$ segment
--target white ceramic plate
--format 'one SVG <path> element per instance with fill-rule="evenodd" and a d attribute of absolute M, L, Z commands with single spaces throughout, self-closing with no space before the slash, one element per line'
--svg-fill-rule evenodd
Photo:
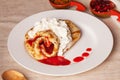
<path fill-rule="evenodd" d="M 25 19 L 16 25 L 11 32 L 8 39 L 8 49 L 10 54 L 14 59 L 16 61 L 21 65 L 30 70 L 38 73 L 43 74 L 57 76 L 63 76 L 76 74 L 84 72 L 94 68 L 100 64 L 107 58 L 111 51 L 113 46 L 113 37 L 110 30 L 109 29 L 105 24 L 96 18 L 88 14 L 81 12 L 69 10 L 52 10 L 50 11 L 40 12 L 40 13 L 33 15 Z M 81 53 L 85 51 L 85 49 L 89 47 L 92 48 L 92 53 L 91 51 L 90 56 L 81 62 L 77 63 L 71 63 L 70 65 L 66 66 L 54 66 L 43 64 L 39 62 L 38 62 L 29 56 L 24 47 L 24 37 L 26 32 L 32 27 L 34 23 L 41 20 L 41 18 L 45 18 L 43 17 L 53 18 L 68 19 L 73 21 L 81 30 L 82 34 L 81 38 L 65 55 L 65 57 L 72 61 L 73 58 L 77 56 L 81 55 Z"/>

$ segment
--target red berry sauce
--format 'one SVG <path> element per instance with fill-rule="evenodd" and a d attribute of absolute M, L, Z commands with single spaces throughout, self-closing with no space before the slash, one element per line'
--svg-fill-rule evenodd
<path fill-rule="evenodd" d="M 45 64 L 58 66 L 60 65 L 64 66 L 65 65 L 69 65 L 71 63 L 70 60 L 67 59 L 61 56 L 56 56 L 52 57 L 48 57 L 47 59 L 39 60 L 39 62 L 45 63 Z"/>
<path fill-rule="evenodd" d="M 92 51 L 92 48 L 87 48 L 85 52 L 81 53 L 83 54 L 74 58 L 73 59 L 74 62 L 80 62 L 84 60 L 84 58 L 89 56 L 91 54 L 88 52 Z"/>
<path fill-rule="evenodd" d="M 86 51 L 92 51 L 92 48 L 87 48 Z"/>
<path fill-rule="evenodd" d="M 45 59 L 39 60 L 38 61 L 45 64 L 57 66 L 61 66 L 70 65 L 71 61 L 67 59 L 62 56 L 56 56 L 52 57 L 49 57 Z M 89 51 L 90 53 L 92 50 L 92 48 L 87 48 L 85 52 L 81 53 L 83 54 L 74 58 L 73 59 L 74 62 L 80 62 L 84 60 L 84 59 L 90 55 Z"/>
<path fill-rule="evenodd" d="M 79 62 L 84 60 L 84 57 L 79 56 L 77 57 L 76 57 L 72 60 L 75 62 Z"/>
<path fill-rule="evenodd" d="M 41 37 L 40 36 L 37 36 L 33 39 L 29 39 L 27 42 L 31 47 L 34 41 L 35 42 L 37 38 Z"/>
<path fill-rule="evenodd" d="M 88 52 L 84 52 L 82 55 L 82 57 L 88 57 L 89 55 L 89 53 Z"/>

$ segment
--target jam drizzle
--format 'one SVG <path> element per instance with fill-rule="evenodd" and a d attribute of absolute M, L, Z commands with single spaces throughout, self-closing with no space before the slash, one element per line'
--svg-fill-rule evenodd
<path fill-rule="evenodd" d="M 76 57 L 72 60 L 75 62 L 79 62 L 84 60 L 84 57 L 80 56 Z"/>
<path fill-rule="evenodd" d="M 88 57 L 89 55 L 89 53 L 88 52 L 84 52 L 82 55 L 82 57 Z"/>
<path fill-rule="evenodd" d="M 78 56 L 74 58 L 73 59 L 74 62 L 80 62 L 84 60 L 84 59 L 90 55 L 89 52 L 92 51 L 92 48 L 87 48 L 85 52 L 83 52 L 81 56 Z"/>
<path fill-rule="evenodd" d="M 47 54 L 51 54 L 52 53 L 54 48 L 54 44 L 52 42 L 48 47 L 47 43 L 46 45 L 44 41 L 43 41 L 39 43 L 39 47 L 41 51 L 42 49 L 46 51 L 44 52 L 47 52 Z"/>
<path fill-rule="evenodd" d="M 86 51 L 92 51 L 92 48 L 87 48 Z"/>
<path fill-rule="evenodd" d="M 60 65 L 64 66 L 65 65 L 69 65 L 71 63 L 70 60 L 67 59 L 61 56 L 55 56 L 53 57 L 48 57 L 47 59 L 37 60 L 40 62 L 45 64 L 58 66 Z"/>
<path fill-rule="evenodd" d="M 39 44 L 39 48 L 42 49 L 43 49 L 49 54 L 51 54 L 52 53 L 54 48 L 54 44 L 49 41 L 48 37 L 45 37 L 45 40 L 41 40 Z M 31 39 L 30 38 L 27 42 L 30 46 L 34 45 L 32 44 L 41 36 L 36 36 L 35 38 Z"/>
<path fill-rule="evenodd" d="M 55 56 L 53 57 L 49 57 L 45 59 L 39 60 L 38 61 L 45 64 L 57 66 L 61 66 L 70 65 L 71 61 L 62 56 Z M 73 60 L 75 63 L 83 61 L 83 60 L 89 56 L 91 51 L 92 51 L 92 48 L 87 48 L 85 52 L 83 52 L 81 56 L 76 56 L 78 57 L 73 58 Z"/>
<path fill-rule="evenodd" d="M 34 42 L 41 36 L 37 36 L 33 39 L 29 39 L 27 42 L 31 47 L 33 43 Z"/>

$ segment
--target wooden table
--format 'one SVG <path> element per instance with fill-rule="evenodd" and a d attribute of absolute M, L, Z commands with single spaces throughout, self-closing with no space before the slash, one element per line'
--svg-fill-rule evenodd
<path fill-rule="evenodd" d="M 10 55 L 7 48 L 7 40 L 10 32 L 15 26 L 18 23 L 25 18 L 36 13 L 49 10 L 53 10 L 54 8 L 49 4 L 48 0 L 0 0 L 0 76 L 5 70 L 10 69 L 15 69 L 25 74 L 25 75 L 28 79 L 29 80 L 67 80 L 65 79 L 70 80 L 120 80 L 120 25 L 117 25 L 112 18 L 100 19 L 106 24 L 107 24 L 110 29 L 111 30 L 114 37 L 114 46 L 112 51 L 110 55 L 102 64 L 91 70 L 83 73 L 70 76 L 66 76 L 58 77 L 44 75 L 35 73 L 28 70 L 24 68 L 14 61 Z M 78 0 L 81 1 L 89 10 L 89 1 L 91 0 Z M 86 12 L 87 13 L 91 14 L 88 9 Z M 2 80 L 1 76 L 0 79 L 1 80 Z M 73 9 L 75 8 L 70 8 Z"/>

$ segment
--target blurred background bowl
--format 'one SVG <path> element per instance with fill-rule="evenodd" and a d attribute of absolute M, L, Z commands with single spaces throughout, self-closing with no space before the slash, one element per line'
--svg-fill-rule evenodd
<path fill-rule="evenodd" d="M 49 0 L 50 4 L 55 8 L 60 9 L 66 9 L 70 7 L 70 4 L 71 0 Z"/>

